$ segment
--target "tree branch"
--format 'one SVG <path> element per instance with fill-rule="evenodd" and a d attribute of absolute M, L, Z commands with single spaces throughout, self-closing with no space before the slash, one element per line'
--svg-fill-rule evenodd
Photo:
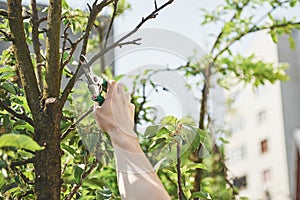
<path fill-rule="evenodd" d="M 114 22 L 114 20 L 117 14 L 117 9 L 118 1 L 120 0 L 114 0 L 113 7 L 113 12 L 110 22 L 106 35 L 104 46 L 104 48 L 106 48 L 109 36 L 110 36 L 110 33 L 112 29 L 112 26 Z"/>
<path fill-rule="evenodd" d="M 151 19 L 156 18 L 156 17 L 158 14 L 158 12 L 167 6 L 171 4 L 174 0 L 170 0 L 168 1 L 156 9 L 147 16 L 145 18 L 143 17 L 141 21 L 138 23 L 136 27 L 125 35 L 115 42 L 109 47 L 108 47 L 101 51 L 90 59 L 90 60 L 87 64 L 87 66 L 90 66 L 98 59 L 110 50 L 118 46 L 120 46 L 120 42 L 121 43 L 126 39 L 132 35 L 139 30 L 140 27 L 146 22 Z M 131 44 L 130 42 L 129 44 Z"/>
<path fill-rule="evenodd" d="M 222 37 L 224 33 L 225 24 L 222 29 L 222 30 L 217 37 L 217 39 L 216 39 L 210 52 L 212 54 L 213 52 L 216 48 L 218 44 L 219 44 Z M 244 4 L 243 2 L 242 10 L 240 10 L 236 9 L 235 12 L 229 21 L 230 22 L 234 20 L 237 16 L 237 15 L 241 14 L 241 13 L 244 9 L 244 7 L 248 5 L 250 2 L 250 0 L 246 1 Z"/>
<path fill-rule="evenodd" d="M 63 39 L 62 51 L 61 55 L 62 55 L 60 59 L 60 71 L 62 71 L 64 67 L 64 56 L 66 49 L 66 44 L 68 40 L 68 34 L 69 36 L 68 32 L 67 32 L 70 27 L 70 22 L 68 22 L 65 27 L 63 33 L 63 35 L 61 36 Z"/>
<path fill-rule="evenodd" d="M 26 41 L 23 23 L 22 16 L 22 8 L 20 0 L 8 0 L 8 18 L 12 36 L 13 46 L 17 62 L 16 65 L 20 73 L 20 76 L 25 93 L 28 104 L 33 114 L 39 110 L 39 104 L 38 102 L 40 94 L 35 74 L 33 65 L 31 61 L 30 54 Z"/>
<path fill-rule="evenodd" d="M 25 121 L 32 126 L 34 125 L 33 122 L 34 121 L 30 118 L 24 113 L 18 113 L 9 107 L 2 101 L 0 99 L 0 107 L 2 108 L 11 114 L 15 117 L 17 118 Z"/>
<path fill-rule="evenodd" d="M 7 18 L 8 16 L 8 12 L 6 10 L 2 9 L 0 9 L 0 16 L 4 16 L 2 17 Z"/>
<path fill-rule="evenodd" d="M 103 8 L 113 2 L 115 0 L 104 0 L 99 4 L 97 6 L 97 2 L 96 0 L 90 8 L 89 4 L 88 4 L 90 12 L 87 25 L 85 29 L 85 32 L 83 36 L 83 42 L 80 55 L 87 55 L 86 54 L 87 46 L 89 38 L 89 35 L 97 16 L 102 10 Z M 80 61 L 76 70 L 73 76 L 70 80 L 67 85 L 63 91 L 60 100 L 61 98 L 61 105 L 63 106 L 67 99 L 67 98 L 74 86 L 77 78 L 77 75 L 80 69 L 81 63 L 83 62 L 82 58 L 83 60 L 82 56 L 80 56 Z"/>
<path fill-rule="evenodd" d="M 70 193 L 69 193 L 65 199 L 66 200 L 71 200 L 72 198 L 76 193 L 81 186 L 83 181 L 93 170 L 93 169 L 97 167 L 98 163 L 95 161 L 89 169 L 83 173 L 82 177 L 80 181 L 80 183 L 76 184 L 72 189 Z"/>
<path fill-rule="evenodd" d="M 274 25 L 267 27 L 262 28 L 261 26 L 260 29 L 257 25 L 272 13 L 278 8 L 280 8 L 280 6 L 282 6 L 287 3 L 289 3 L 289 0 L 285 0 L 287 1 L 278 2 L 280 3 L 275 7 L 273 7 L 255 22 L 253 23 L 254 25 L 247 31 L 238 35 L 229 41 L 225 47 L 221 50 L 214 56 L 213 61 L 216 61 L 219 56 L 223 53 L 234 43 L 239 40 L 246 35 L 250 33 L 257 32 L 261 30 L 269 30 L 273 28 L 271 27 L 276 28 L 283 27 L 289 25 L 299 25 L 300 22 L 297 22 L 293 24 L 287 24 L 292 22 L 288 22 L 281 25 L 276 25 L 279 27 L 274 26 Z M 221 36 L 223 35 L 223 31 L 222 30 L 219 34 L 217 39 L 214 44 L 212 50 L 211 48 L 211 52 L 212 54 L 216 47 L 216 46 L 220 41 L 219 42 Z M 248 1 L 246 5 L 249 3 Z M 232 18 L 231 20 L 233 20 Z"/>
<path fill-rule="evenodd" d="M 14 166 L 11 166 L 11 169 L 19 175 L 25 183 L 29 185 L 33 185 L 35 183 L 27 177 L 20 171 Z"/>
<path fill-rule="evenodd" d="M 76 125 L 77 125 L 87 116 L 93 111 L 93 106 L 91 106 L 88 111 L 87 111 L 78 118 L 76 122 L 75 121 L 72 125 L 71 124 L 68 128 L 62 135 L 60 139 L 62 140 L 66 138 L 69 133 L 75 129 Z"/>
<path fill-rule="evenodd" d="M 24 165 L 31 163 L 33 163 L 35 158 L 34 157 L 29 159 L 13 162 L 9 165 L 13 167 Z"/>
<path fill-rule="evenodd" d="M 82 36 L 75 41 L 76 42 L 71 43 L 71 47 L 69 47 L 65 50 L 70 49 L 68 56 L 66 59 L 67 60 L 64 60 L 61 66 L 61 70 L 63 70 L 63 69 L 70 61 L 71 60 L 74 53 L 78 45 L 83 39 L 84 38 L 83 36 L 85 35 L 82 35 Z"/>
<path fill-rule="evenodd" d="M 37 81 L 39 86 L 40 92 L 43 93 L 43 87 L 42 68 L 42 64 L 41 66 L 42 61 L 42 57 L 40 51 L 40 47 L 41 45 L 39 41 L 39 20 L 37 7 L 36 2 L 36 0 L 31 0 L 32 18 L 31 16 L 32 30 L 32 37 L 33 47 L 35 55 L 36 61 L 36 71 Z"/>
<path fill-rule="evenodd" d="M 181 183 L 182 182 L 181 179 L 182 174 L 181 173 L 181 162 L 180 155 L 181 157 L 180 146 L 180 141 L 178 141 L 177 144 L 177 161 L 176 165 L 177 171 L 177 177 L 178 193 L 178 198 L 179 200 L 183 200 L 184 199 L 184 195 Z"/>
<path fill-rule="evenodd" d="M 214 56 L 213 61 L 216 61 L 218 57 L 222 54 L 233 44 L 238 41 L 245 36 L 251 33 L 254 33 L 260 31 L 267 30 L 271 30 L 273 29 L 285 27 L 290 25 L 295 26 L 300 26 L 300 22 L 288 22 L 280 24 L 275 24 L 270 26 L 266 26 L 258 27 L 255 25 L 250 29 L 249 30 L 249 31 L 242 33 L 239 35 L 235 37 L 230 41 L 226 44 L 226 46 L 222 49 Z"/>
<path fill-rule="evenodd" d="M 7 40 L 12 41 L 12 37 L 11 37 L 10 33 L 8 33 L 5 31 L 1 29 L 0 28 L 0 33 L 2 33 L 3 34 L 6 39 L 7 37 Z"/>
<path fill-rule="evenodd" d="M 60 55 L 59 51 L 60 47 L 60 28 L 61 24 L 59 19 L 61 18 L 62 2 L 63 1 L 49 0 L 48 15 L 47 32 L 46 37 L 46 65 L 45 78 L 44 97 L 45 99 L 55 97 L 55 98 L 59 97 L 61 80 L 62 73 L 60 69 Z"/>

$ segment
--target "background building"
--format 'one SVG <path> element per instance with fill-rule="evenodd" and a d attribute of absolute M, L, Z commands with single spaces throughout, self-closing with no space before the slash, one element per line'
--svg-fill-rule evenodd
<path fill-rule="evenodd" d="M 292 200 L 296 199 L 296 169 L 297 153 L 293 134 L 300 125 L 300 64 L 300 36 L 299 32 L 294 32 L 293 37 L 295 40 L 295 49 L 290 48 L 288 37 L 281 37 L 277 45 L 272 42 L 271 38 L 264 33 L 257 33 L 248 47 L 249 54 L 254 53 L 260 58 L 268 62 L 272 62 L 276 64 L 279 62 L 287 62 L 290 66 L 286 72 L 290 77 L 289 81 L 280 83 L 278 82 L 273 85 L 267 84 L 257 89 L 240 87 L 234 92 L 235 103 L 234 104 L 234 109 L 229 115 L 229 120 L 233 131 L 230 143 L 226 149 L 228 160 L 227 164 L 231 174 L 235 177 L 234 184 L 241 188 L 241 195 L 247 196 L 251 200 L 258 200 L 262 199 L 271 200 Z"/>

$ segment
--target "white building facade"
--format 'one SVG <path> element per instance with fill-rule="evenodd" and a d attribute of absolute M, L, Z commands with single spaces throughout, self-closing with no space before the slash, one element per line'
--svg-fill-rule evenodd
<path fill-rule="evenodd" d="M 240 187 L 240 194 L 247 197 L 251 200 L 296 200 L 296 149 L 293 134 L 296 129 L 300 127 L 300 84 L 299 80 L 300 74 L 300 53 L 299 51 L 300 45 L 299 33 L 295 32 L 293 36 L 296 40 L 296 49 L 290 49 L 287 37 L 282 37 L 277 45 L 273 43 L 270 37 L 264 33 L 257 34 L 248 48 L 249 54 L 254 53 L 261 59 L 267 62 L 272 62 L 276 64 L 279 62 L 288 62 L 290 66 L 287 72 L 291 79 L 290 81 L 283 83 L 267 84 L 255 90 L 251 87 L 240 87 L 234 94 L 235 97 L 234 110 L 228 114 L 229 123 L 232 128 L 232 135 L 226 148 L 226 152 L 228 160 L 227 163 L 231 176 L 236 177 L 234 184 Z"/>

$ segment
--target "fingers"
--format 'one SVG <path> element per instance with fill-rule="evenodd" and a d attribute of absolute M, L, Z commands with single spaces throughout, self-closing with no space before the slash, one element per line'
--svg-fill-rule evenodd
<path fill-rule="evenodd" d="M 108 82 L 107 80 L 108 87 L 107 92 L 107 96 L 105 97 L 109 98 L 113 98 L 111 97 L 116 94 L 116 87 L 117 83 L 113 80 L 109 80 Z"/>
<path fill-rule="evenodd" d="M 130 93 L 126 92 L 125 95 L 126 98 L 128 102 L 131 102 L 131 97 Z"/>
<path fill-rule="evenodd" d="M 108 89 L 107 93 L 106 100 L 111 99 L 112 99 L 113 95 L 115 97 L 119 96 L 122 100 L 125 100 L 129 102 L 131 101 L 131 97 L 129 93 L 125 93 L 124 88 L 125 87 L 122 83 L 118 83 L 113 80 L 112 81 L 108 81 Z"/>
<path fill-rule="evenodd" d="M 122 100 L 127 100 L 126 95 L 125 97 L 124 86 L 122 83 L 118 83 L 117 86 L 117 92 L 119 96 L 120 96 Z"/>
<path fill-rule="evenodd" d="M 122 83 L 118 83 L 117 86 L 117 91 L 119 95 L 123 93 L 124 93 L 124 85 Z"/>

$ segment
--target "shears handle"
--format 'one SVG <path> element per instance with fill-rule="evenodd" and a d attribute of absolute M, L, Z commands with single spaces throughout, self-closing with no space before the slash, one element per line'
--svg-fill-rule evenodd
<path fill-rule="evenodd" d="M 96 102 L 101 106 L 104 102 L 104 100 L 105 100 L 103 96 L 103 92 L 107 92 L 107 82 L 108 81 L 104 80 L 101 86 L 101 90 L 99 94 L 98 95 L 94 95 L 92 96 L 92 100 Z"/>

